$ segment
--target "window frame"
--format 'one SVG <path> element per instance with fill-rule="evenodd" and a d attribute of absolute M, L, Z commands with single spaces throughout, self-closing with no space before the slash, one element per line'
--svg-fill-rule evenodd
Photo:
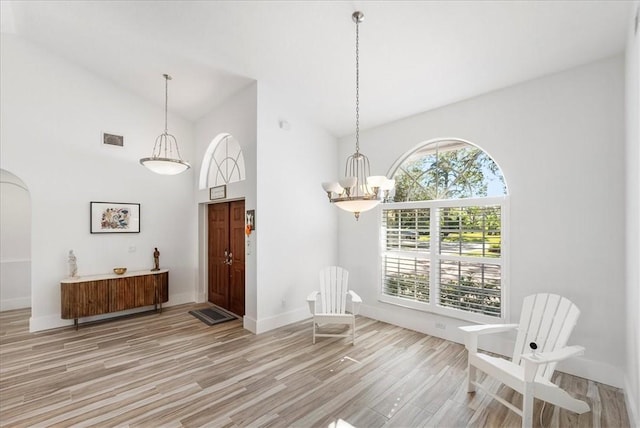
<path fill-rule="evenodd" d="M 509 238 L 508 234 L 509 216 L 509 195 L 473 198 L 448 199 L 401 202 L 390 202 L 383 205 L 378 218 L 379 242 L 379 260 L 378 301 L 385 303 L 472 322 L 481 323 L 498 323 L 507 322 L 509 318 L 508 310 L 509 306 L 509 275 L 508 270 Z M 440 243 L 439 222 L 433 214 L 441 208 L 452 207 L 467 207 L 470 206 L 500 206 L 501 214 L 500 230 L 501 236 L 501 246 L 500 257 L 496 258 L 440 254 Z M 495 264 L 500 266 L 500 316 L 491 316 L 449 307 L 441 306 L 439 302 L 439 270 L 440 260 L 450 260 L 477 263 Z M 384 285 L 385 275 L 383 263 L 387 254 L 415 257 L 419 254 L 428 259 L 430 267 L 429 276 L 429 303 L 389 295 L 384 293 Z M 383 218 L 385 210 L 414 209 L 417 208 L 427 208 L 431 209 L 430 234 L 431 238 L 428 252 L 386 250 L 386 231 L 383 227 Z"/>

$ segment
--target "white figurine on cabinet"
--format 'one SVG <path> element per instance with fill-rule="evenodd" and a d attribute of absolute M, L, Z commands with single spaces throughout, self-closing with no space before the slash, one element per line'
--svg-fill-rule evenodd
<path fill-rule="evenodd" d="M 77 263 L 77 259 L 73 252 L 73 250 L 69 250 L 68 262 L 69 268 L 69 275 L 72 279 L 73 278 L 77 277 L 77 270 L 78 272 Z"/>

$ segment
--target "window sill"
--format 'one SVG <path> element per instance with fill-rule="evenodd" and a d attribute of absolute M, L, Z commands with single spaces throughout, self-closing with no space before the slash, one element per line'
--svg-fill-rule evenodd
<path fill-rule="evenodd" d="M 440 315 L 452 318 L 480 324 L 490 324 L 503 323 L 507 322 L 505 315 L 500 317 L 486 315 L 450 308 L 443 307 L 432 303 L 422 303 L 398 297 L 391 296 L 379 293 L 378 298 L 379 302 L 432 314 Z"/>

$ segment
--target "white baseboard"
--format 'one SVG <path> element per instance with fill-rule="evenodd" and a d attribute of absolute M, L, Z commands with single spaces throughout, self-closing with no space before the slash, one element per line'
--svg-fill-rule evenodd
<path fill-rule="evenodd" d="M 304 306 L 295 310 L 280 314 L 271 317 L 255 320 L 255 334 L 263 333 L 277 328 L 303 320 L 311 317 L 308 307 Z"/>
<path fill-rule="evenodd" d="M 31 305 L 31 300 L 30 296 L 26 296 L 28 297 L 0 300 L 0 311 L 5 311 L 17 309 L 29 308 Z"/>
<path fill-rule="evenodd" d="M 640 397 L 636 397 L 631 394 L 632 389 L 628 379 L 626 379 L 625 386 L 625 399 L 627 411 L 629 419 L 629 427 L 640 427 Z"/>
<path fill-rule="evenodd" d="M 625 381 L 623 372 L 618 367 L 602 362 L 581 357 L 574 357 L 568 360 L 558 363 L 557 370 L 562 372 L 592 380 L 601 383 L 623 389 L 625 388 Z"/>
<path fill-rule="evenodd" d="M 170 294 L 168 302 L 162 305 L 166 307 L 174 306 L 182 304 L 191 303 L 195 303 L 195 296 L 193 292 L 188 292 L 184 293 Z"/>
<path fill-rule="evenodd" d="M 74 325 L 74 319 L 61 319 L 59 313 L 55 315 L 47 316 L 35 318 L 33 317 L 30 318 L 30 326 L 29 331 L 34 332 Z M 83 317 L 79 319 L 79 324 L 110 319 L 133 314 L 147 312 L 153 309 L 153 305 L 147 306 L 123 311 L 107 313 L 105 314 L 88 317 Z M 163 307 L 172 306 L 167 304 L 163 304 Z"/>
<path fill-rule="evenodd" d="M 243 318 L 243 328 L 253 333 L 254 334 L 256 334 L 257 328 L 257 322 L 255 318 L 249 317 L 245 315 Z"/>
<path fill-rule="evenodd" d="M 59 314 L 35 318 L 31 316 L 30 320 L 29 331 L 34 332 L 63 327 L 73 325 L 73 320 L 61 319 Z M 147 306 L 123 311 L 115 312 L 89 317 L 84 317 L 78 320 L 83 323 L 101 320 L 106 320 L 117 317 L 127 315 L 150 311 L 155 306 Z M 169 307 L 189 303 L 193 303 L 193 293 L 178 293 L 170 296 L 169 302 L 163 303 L 163 307 Z"/>
<path fill-rule="evenodd" d="M 34 332 L 46 330 L 68 326 L 73 325 L 73 320 L 68 320 L 60 318 L 60 314 L 53 315 L 34 318 L 35 317 L 31 317 L 29 321 L 29 331 Z"/>
<path fill-rule="evenodd" d="M 407 314 L 368 305 L 361 305 L 360 313 L 364 316 L 412 330 L 458 343 L 464 343 L 462 332 L 456 327 L 460 325 L 467 325 L 469 322 L 449 318 L 434 314 L 421 314 L 414 317 L 408 317 Z M 557 370 L 619 388 L 625 388 L 623 371 L 618 368 L 609 364 L 581 357 L 575 357 L 568 362 L 559 364 Z M 514 341 L 505 337 L 501 338 L 497 337 L 484 341 L 482 349 L 510 357 L 514 346 Z M 440 325 L 446 325 L 446 329 L 440 329 L 435 327 L 437 320 L 441 320 Z"/>

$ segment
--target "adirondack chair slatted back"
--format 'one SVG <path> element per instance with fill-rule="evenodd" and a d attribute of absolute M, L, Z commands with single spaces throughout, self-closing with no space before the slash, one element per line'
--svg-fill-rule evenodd
<path fill-rule="evenodd" d="M 517 364 L 524 365 L 520 355 L 531 353 L 530 343 L 534 342 L 537 346 L 536 352 L 546 352 L 555 350 L 565 346 L 580 314 L 578 307 L 567 299 L 558 295 L 545 293 L 533 295 L 526 297 L 523 304 L 515 347 L 512 361 Z M 554 372 L 557 363 L 552 363 L 539 366 L 537 375 L 548 381 Z"/>
<path fill-rule="evenodd" d="M 320 289 L 322 309 L 322 313 L 333 314 L 344 314 L 346 310 L 346 303 L 348 288 L 348 271 L 338 266 L 330 266 L 320 271 Z"/>

